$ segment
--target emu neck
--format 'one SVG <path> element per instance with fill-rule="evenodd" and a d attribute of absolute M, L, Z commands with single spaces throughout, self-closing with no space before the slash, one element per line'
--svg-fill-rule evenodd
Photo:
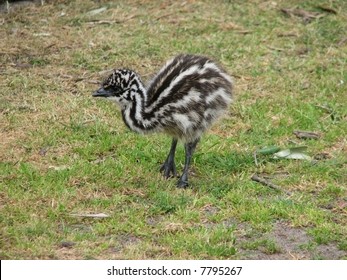
<path fill-rule="evenodd" d="M 147 114 L 145 114 L 145 109 L 147 105 L 147 92 L 142 82 L 138 79 L 136 83 L 131 86 L 129 95 L 130 94 L 132 101 L 129 105 L 122 109 L 122 113 L 123 119 L 126 125 L 132 130 L 139 133 L 148 133 L 156 131 L 158 128 L 158 121 L 152 118 L 151 119 L 147 118 Z"/>

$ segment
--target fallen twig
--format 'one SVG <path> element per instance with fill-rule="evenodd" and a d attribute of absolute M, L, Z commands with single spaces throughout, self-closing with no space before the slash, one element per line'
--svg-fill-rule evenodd
<path fill-rule="evenodd" d="M 119 24 L 124 23 L 138 16 L 137 14 L 133 14 L 135 15 L 131 15 L 126 18 L 122 19 L 112 20 L 100 20 L 94 19 L 85 21 L 86 23 L 91 24 L 109 24 L 107 25 L 115 24 Z"/>
<path fill-rule="evenodd" d="M 167 13 L 162 15 L 161 15 L 155 18 L 155 20 L 158 20 L 165 17 L 168 17 L 174 14 L 175 13 Z"/>
<path fill-rule="evenodd" d="M 121 23 L 121 21 L 117 20 L 89 20 L 87 21 L 86 22 L 86 23 L 91 24 L 106 24 L 108 25 Z"/>
<path fill-rule="evenodd" d="M 267 46 L 268 49 L 281 52 L 285 52 L 287 50 L 285 49 L 272 46 Z"/>
<path fill-rule="evenodd" d="M 294 16 L 300 17 L 304 19 L 305 22 L 309 22 L 314 19 L 318 19 L 319 18 L 324 17 L 324 14 L 314 12 L 310 12 L 302 9 L 290 8 L 282 8 L 279 10 L 285 14 L 291 17 Z"/>
<path fill-rule="evenodd" d="M 284 33 L 280 33 L 276 36 L 281 37 L 299 37 L 299 35 L 297 33 L 293 32 L 288 32 Z"/>
<path fill-rule="evenodd" d="M 56 45 L 56 43 L 52 43 L 52 44 L 47 45 L 49 46 L 44 47 L 45 51 L 46 50 Z"/>
<path fill-rule="evenodd" d="M 264 178 L 260 177 L 256 174 L 256 173 L 252 175 L 251 180 L 258 182 L 275 190 L 278 191 L 286 193 L 287 195 L 291 195 L 292 194 L 288 191 L 283 190 L 278 186 L 269 181 Z"/>
<path fill-rule="evenodd" d="M 238 79 L 249 81 L 252 80 L 252 77 L 239 75 L 234 73 L 230 75 L 232 75 L 232 76 Z"/>
<path fill-rule="evenodd" d="M 326 105 L 316 105 L 314 106 L 323 110 L 327 113 L 329 114 L 333 114 L 334 112 L 334 110 L 330 107 Z"/>
<path fill-rule="evenodd" d="M 239 34 L 244 35 L 253 33 L 253 31 L 252 30 L 248 30 L 244 29 L 246 30 L 236 30 L 235 32 Z"/>
<path fill-rule="evenodd" d="M 296 130 L 292 132 L 300 139 L 319 139 L 320 135 L 319 134 L 315 132 L 305 131 Z"/>
<path fill-rule="evenodd" d="M 9 65 L 16 68 L 25 69 L 33 67 L 33 65 L 28 63 L 13 63 L 9 64 Z"/>
<path fill-rule="evenodd" d="M 347 37 L 343 38 L 336 44 L 339 46 L 341 46 L 347 43 Z"/>
<path fill-rule="evenodd" d="M 101 213 L 90 214 L 86 213 L 77 214 L 79 213 L 74 214 L 76 213 L 72 213 L 68 215 L 75 217 L 90 218 L 106 218 L 111 217 L 107 214 Z"/>
<path fill-rule="evenodd" d="M 336 10 L 333 8 L 321 5 L 320 5 L 316 7 L 323 11 L 329 13 L 336 14 L 338 13 L 337 10 Z"/>
<path fill-rule="evenodd" d="M 331 118 L 333 121 L 341 119 L 340 118 L 340 117 L 334 109 L 326 105 L 315 105 L 315 107 L 322 109 L 324 111 L 329 114 Z"/>

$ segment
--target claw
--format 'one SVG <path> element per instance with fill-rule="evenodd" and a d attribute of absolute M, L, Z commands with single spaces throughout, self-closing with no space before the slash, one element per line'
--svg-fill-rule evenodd
<path fill-rule="evenodd" d="M 161 167 L 160 169 L 160 173 L 161 171 L 166 179 L 167 179 L 171 177 L 176 177 L 177 175 L 177 173 L 175 165 L 172 161 L 172 163 L 170 163 L 166 161 Z"/>
<path fill-rule="evenodd" d="M 189 186 L 188 181 L 184 181 L 180 179 L 177 184 L 177 187 L 180 188 L 184 188 L 184 189 L 188 187 Z"/>

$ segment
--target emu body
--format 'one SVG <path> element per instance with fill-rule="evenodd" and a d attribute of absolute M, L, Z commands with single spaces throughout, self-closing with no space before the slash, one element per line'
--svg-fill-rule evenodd
<path fill-rule="evenodd" d="M 146 88 L 138 74 L 133 71 L 125 69 L 117 69 L 105 80 L 99 90 L 92 94 L 96 97 L 105 97 L 117 103 L 121 109 L 123 121 L 133 131 L 140 133 L 164 132 L 173 138 L 169 154 L 161 169 L 166 178 L 177 175 L 174 159 L 177 142 L 180 140 L 184 143 L 186 155 L 183 173 L 178 182 L 178 187 L 188 187 L 188 171 L 191 158 L 202 134 L 222 115 L 227 111 L 229 105 L 232 101 L 232 81 L 229 75 L 219 66 L 207 57 L 192 55 L 179 55 L 168 61 L 151 81 Z"/>

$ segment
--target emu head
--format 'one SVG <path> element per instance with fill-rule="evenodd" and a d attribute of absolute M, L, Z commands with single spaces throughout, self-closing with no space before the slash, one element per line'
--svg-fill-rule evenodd
<path fill-rule="evenodd" d="M 103 97 L 115 102 L 123 109 L 133 102 L 134 96 L 133 90 L 137 90 L 134 87 L 134 82 L 136 79 L 136 75 L 133 71 L 125 69 L 116 69 L 104 81 L 99 89 L 92 94 L 93 97 Z"/>

